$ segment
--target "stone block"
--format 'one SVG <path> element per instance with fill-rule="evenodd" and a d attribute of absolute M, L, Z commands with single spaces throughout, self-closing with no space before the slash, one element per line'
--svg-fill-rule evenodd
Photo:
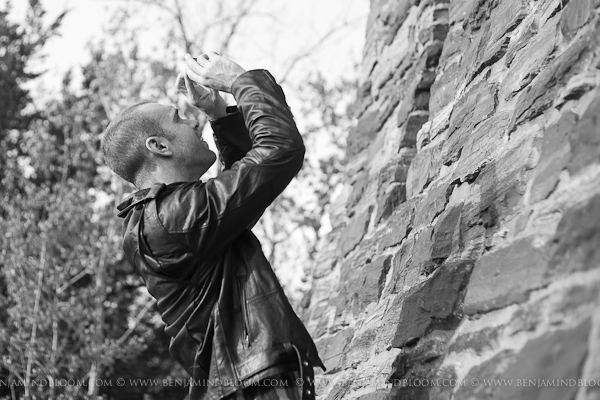
<path fill-rule="evenodd" d="M 404 95 L 404 89 L 402 85 L 398 84 L 398 79 L 394 77 L 388 84 L 384 85 L 382 89 L 378 93 L 376 97 L 376 105 L 379 111 L 380 125 L 382 127 L 397 107 Z"/>
<path fill-rule="evenodd" d="M 461 223 L 462 205 L 458 205 L 443 213 L 440 217 L 434 229 L 433 238 L 433 244 L 432 248 L 431 259 L 438 262 L 446 259 L 453 253 L 457 253 L 462 246 L 461 239 Z"/>
<path fill-rule="evenodd" d="M 357 400 L 383 400 L 387 399 L 389 394 L 389 390 L 381 389 L 370 393 L 357 397 Z"/>
<path fill-rule="evenodd" d="M 428 187 L 433 180 L 437 177 L 441 168 L 441 159 L 439 155 L 441 150 L 441 146 L 437 146 L 424 149 L 415 156 L 412 162 L 407 175 L 406 190 L 407 188 L 407 199 L 410 199 L 420 194 L 424 189 Z"/>
<path fill-rule="evenodd" d="M 373 353 L 374 348 L 378 348 L 383 349 L 389 343 L 383 343 L 378 337 L 381 330 L 379 326 L 374 326 L 373 328 L 364 330 L 356 331 L 354 336 L 346 352 L 348 359 L 347 367 L 355 368 L 370 357 Z"/>
<path fill-rule="evenodd" d="M 390 183 L 383 193 L 378 197 L 377 202 L 378 205 L 375 219 L 377 224 L 379 223 L 384 219 L 388 218 L 399 205 L 406 201 L 406 188 L 405 183 Z"/>
<path fill-rule="evenodd" d="M 443 41 L 431 41 L 426 44 L 420 56 L 421 62 L 418 64 L 424 64 L 425 68 L 435 68 L 439 64 L 439 60 L 442 52 L 443 46 Z"/>
<path fill-rule="evenodd" d="M 509 380 L 524 379 L 530 382 L 556 382 L 567 381 L 576 382 L 580 377 L 580 368 L 588 353 L 588 341 L 591 325 L 590 319 L 586 319 L 573 328 L 548 332 L 537 338 L 528 341 L 516 356 L 514 362 L 499 378 Z M 509 386 L 502 388 L 494 398 L 500 400 L 529 400 L 533 399 L 556 400 L 570 399 L 574 397 L 578 389 L 576 384 L 566 385 L 554 384 L 544 385 L 532 384 L 519 386 Z"/>
<path fill-rule="evenodd" d="M 433 21 L 437 23 L 441 23 L 448 24 L 449 16 L 449 10 L 447 2 L 445 3 L 447 4 L 438 5 L 434 8 L 433 13 Z M 437 3 L 440 4 L 442 3 Z"/>
<path fill-rule="evenodd" d="M 505 59 L 505 63 L 506 67 L 510 67 L 517 53 L 522 49 L 528 44 L 532 42 L 533 39 L 538 32 L 538 25 L 536 21 L 532 21 L 527 27 L 527 28 L 523 30 L 522 34 L 511 41 L 508 47 Z M 547 40 L 546 42 L 551 42 Z"/>
<path fill-rule="evenodd" d="M 582 61 L 586 52 L 595 51 L 597 46 L 597 32 L 591 31 L 575 41 L 571 42 L 570 46 L 535 77 L 529 86 L 520 94 L 515 107 L 515 111 L 511 128 L 511 132 L 516 125 L 533 118 L 540 114 L 551 106 L 556 96 L 558 89 L 574 75 L 580 72 Z"/>
<path fill-rule="evenodd" d="M 419 71 L 415 68 L 411 68 L 406 74 L 398 85 L 396 89 L 401 95 L 397 116 L 397 126 L 399 127 L 406 123 L 409 115 L 415 108 L 414 102 L 415 98 L 414 94 L 419 82 Z"/>
<path fill-rule="evenodd" d="M 431 120 L 425 123 L 417 133 L 416 142 L 416 146 L 417 152 L 421 152 L 425 146 L 427 146 L 431 141 L 431 131 L 432 125 Z"/>
<path fill-rule="evenodd" d="M 458 263 L 442 266 L 425 282 L 412 288 L 406 295 L 402 304 L 397 328 L 392 343 L 392 347 L 403 347 L 408 343 L 423 336 L 434 319 L 444 319 L 452 315 L 455 310 L 462 291 L 466 285 L 471 271 L 471 265 L 467 263 Z"/>
<path fill-rule="evenodd" d="M 338 400 L 342 399 L 350 392 L 351 388 L 352 387 L 343 380 L 337 382 L 329 392 L 326 398 L 326 400 Z"/>
<path fill-rule="evenodd" d="M 455 62 L 448 64 L 437 76 L 436 80 L 432 85 L 430 94 L 429 111 L 433 117 L 437 116 L 441 110 L 453 101 L 457 93 L 457 89 L 460 82 L 458 78 L 459 65 Z"/>
<path fill-rule="evenodd" d="M 482 31 L 487 26 L 488 26 L 491 19 L 491 15 L 499 5 L 500 2 L 492 1 L 478 1 L 476 7 L 472 9 L 468 20 L 465 20 L 464 27 L 474 33 Z"/>
<path fill-rule="evenodd" d="M 361 257 L 355 260 L 348 260 L 342 265 L 340 289 L 340 296 L 341 305 L 347 310 L 351 311 L 355 316 L 362 312 L 369 303 L 378 302 L 384 287 L 386 276 L 391 265 L 391 256 L 381 256 L 372 260 L 369 258 L 364 259 Z"/>
<path fill-rule="evenodd" d="M 347 206 L 352 207 L 358 203 L 362 196 L 369 182 L 369 176 L 367 170 L 360 170 L 354 177 L 351 183 L 352 191 L 348 200 Z"/>
<path fill-rule="evenodd" d="M 429 118 L 429 113 L 426 111 L 413 111 L 407 117 L 406 121 L 399 122 L 399 126 L 403 126 L 401 132 L 401 136 L 399 148 L 410 147 L 416 147 L 416 138 L 418 131 L 422 128 L 423 124 L 427 122 Z"/>
<path fill-rule="evenodd" d="M 416 205 L 415 218 L 415 226 L 419 227 L 430 224 L 435 218 L 438 215 L 444 210 L 448 201 L 448 193 L 450 186 L 444 182 L 431 187 L 424 198 Z"/>
<path fill-rule="evenodd" d="M 430 41 L 438 41 L 443 42 L 448 34 L 449 28 L 448 23 L 437 23 L 426 27 L 419 32 L 418 36 L 418 40 L 423 44 L 424 44 Z"/>
<path fill-rule="evenodd" d="M 414 209 L 412 205 L 408 203 L 401 203 L 386 222 L 386 229 L 378 235 L 378 241 L 383 249 L 384 248 L 398 244 L 405 238 L 412 229 L 414 218 Z"/>
<path fill-rule="evenodd" d="M 597 87 L 600 80 L 600 71 L 588 70 L 570 78 L 564 87 L 558 93 L 554 103 L 555 108 L 560 109 L 567 102 L 580 99 L 583 96 Z"/>
<path fill-rule="evenodd" d="M 432 239 L 433 227 L 427 227 L 414 234 L 416 235 L 414 237 L 415 242 L 413 250 L 411 268 L 420 268 L 420 266 L 430 261 L 430 258 L 432 246 Z"/>
<path fill-rule="evenodd" d="M 439 69 L 445 69 L 449 66 L 449 61 L 464 53 L 465 49 L 470 45 L 472 39 L 470 34 L 459 26 L 453 25 L 449 31 L 446 37 L 439 62 Z"/>
<path fill-rule="evenodd" d="M 449 21 L 451 25 L 463 21 L 467 18 L 478 8 L 480 4 L 480 0 L 465 0 L 467 1 L 452 2 L 449 10 Z"/>
<path fill-rule="evenodd" d="M 435 69 L 431 68 L 432 69 L 425 69 L 420 71 L 420 76 L 417 80 L 418 82 L 416 88 L 416 90 L 423 90 L 430 89 L 432 85 L 436 78 L 436 74 Z"/>
<path fill-rule="evenodd" d="M 505 99 L 511 99 L 530 84 L 537 75 L 550 63 L 557 46 L 555 39 L 557 35 L 557 20 L 549 21 L 538 30 L 537 26 L 534 21 L 513 44 L 515 45 L 510 45 L 505 60 L 506 66 L 510 68 L 505 77 L 501 86 L 501 97 Z"/>
<path fill-rule="evenodd" d="M 380 223 L 382 219 L 386 218 L 401 204 L 406 200 L 406 193 L 405 184 L 407 171 L 410 160 L 404 157 L 400 157 L 380 171 L 377 178 L 377 184 L 378 190 L 376 200 L 378 205 L 375 218 L 376 223 Z"/>
<path fill-rule="evenodd" d="M 529 3 L 525 0 L 508 0 L 506 1 L 499 1 L 497 6 L 492 12 L 489 20 L 491 28 L 491 32 L 490 39 L 493 44 L 503 40 L 505 36 L 516 28 L 530 12 L 529 7 Z"/>
<path fill-rule="evenodd" d="M 474 385 L 468 385 L 460 386 L 454 396 L 455 399 L 468 400 L 492 399 L 496 400 L 501 392 L 505 391 L 506 387 L 502 386 L 486 385 L 482 384 L 483 379 L 495 379 L 500 377 L 508 369 L 513 366 L 516 358 L 514 352 L 507 350 L 503 350 L 488 360 L 472 368 L 465 377 L 466 382 L 471 383 L 474 378 L 478 384 Z M 533 398 L 526 400 L 533 400 Z"/>
<path fill-rule="evenodd" d="M 503 57 L 507 52 L 510 41 L 510 37 L 506 36 L 515 29 L 527 15 L 529 11 L 528 2 L 523 0 L 498 1 L 498 6 L 494 8 L 486 25 L 486 30 L 476 57 L 476 64 L 473 70 L 473 74 L 476 75 L 488 66 L 492 65 Z"/>
<path fill-rule="evenodd" d="M 383 125 L 379 111 L 370 111 L 363 114 L 361 118 L 358 121 L 356 126 L 350 129 L 347 140 L 349 154 L 355 154 L 367 148 L 374 140 L 377 134 Z"/>
<path fill-rule="evenodd" d="M 371 88 L 372 84 L 370 80 L 368 80 L 359 85 L 357 92 L 357 98 L 353 106 L 356 114 L 356 118 L 360 118 L 365 110 L 371 105 L 373 100 L 371 94 Z"/>
<path fill-rule="evenodd" d="M 488 237 L 498 230 L 500 225 L 505 219 L 512 218 L 516 211 L 520 210 L 523 204 L 523 197 L 527 189 L 527 177 L 524 173 L 533 150 L 532 146 L 533 136 L 530 136 L 529 140 L 520 141 L 510 152 L 503 153 L 497 160 L 481 166 L 470 174 L 464 177 L 464 181 L 471 183 L 479 187 L 479 201 L 466 203 L 463 212 L 463 223 L 468 228 L 478 225 L 485 228 Z M 455 171 L 463 171 L 460 164 Z"/>
<path fill-rule="evenodd" d="M 442 151 L 442 161 L 446 166 L 459 162 L 452 174 L 452 181 L 457 180 L 461 182 L 472 182 L 476 176 L 488 160 L 497 158 L 496 155 L 503 145 L 505 134 L 510 124 L 511 115 L 505 112 L 499 112 L 481 123 L 473 130 L 468 130 L 461 127 L 455 131 L 453 135 L 447 140 Z"/>
<path fill-rule="evenodd" d="M 567 40 L 571 40 L 577 33 L 579 29 L 583 26 L 591 19 L 593 14 L 592 9 L 592 0 L 571 0 L 566 6 L 562 12 L 560 18 L 560 31 Z"/>
<path fill-rule="evenodd" d="M 413 265 L 412 260 L 414 244 L 414 240 L 409 237 L 406 241 L 402 242 L 400 248 L 393 257 L 393 269 L 392 280 L 388 286 L 392 293 L 397 293 L 405 287 L 410 286 L 414 281 L 418 280 L 420 274 L 417 268 Z M 411 277 L 415 277 L 416 279 L 411 279 Z"/>
<path fill-rule="evenodd" d="M 353 336 L 354 332 L 352 328 L 346 328 L 331 336 L 318 339 L 315 342 L 321 358 L 327 369 L 327 373 L 334 373 L 340 370 L 345 359 L 345 351 Z"/>
<path fill-rule="evenodd" d="M 313 279 L 320 279 L 326 276 L 331 273 L 334 268 L 336 264 L 336 258 L 330 258 L 328 259 L 324 259 L 318 260 L 317 266 L 313 269 Z M 330 257 L 334 257 L 333 253 Z"/>
<path fill-rule="evenodd" d="M 391 44 L 395 37 L 397 32 L 408 16 L 409 13 L 412 6 L 416 4 L 416 0 L 406 0 L 408 1 L 396 2 L 390 2 L 388 3 L 380 9 L 379 19 L 385 28 L 385 38 L 383 42 L 386 46 Z"/>
<path fill-rule="evenodd" d="M 458 74 L 458 78 L 462 86 L 470 84 L 474 77 L 481 72 L 480 67 L 482 54 L 485 50 L 490 38 L 490 24 L 485 24 L 482 29 L 473 30 L 473 26 L 469 26 L 469 28 L 465 29 L 465 34 L 469 35 L 469 40 L 465 42 L 461 53 L 460 66 Z"/>
<path fill-rule="evenodd" d="M 532 246 L 531 239 L 521 239 L 516 241 L 509 246 L 483 255 L 476 263 L 468 286 L 464 304 L 464 313 L 471 314 L 490 311 L 527 300 L 530 291 L 543 286 L 545 282 L 544 278 L 548 264 L 548 257 L 545 251 L 537 249 Z"/>
<path fill-rule="evenodd" d="M 323 316 L 319 318 L 315 327 L 311 332 L 311 337 L 313 338 L 317 338 L 323 336 L 327 331 L 329 322 L 329 318 L 327 316 Z"/>
<path fill-rule="evenodd" d="M 352 218 L 349 224 L 343 229 L 340 239 L 341 250 L 344 257 L 346 255 L 358 245 L 366 233 L 372 210 L 372 206 Z"/>
<path fill-rule="evenodd" d="M 551 244 L 551 250 L 552 258 L 549 264 L 551 274 L 563 274 L 594 269 L 600 267 L 600 195 L 596 195 L 580 207 L 566 210 L 562 216 Z"/>
<path fill-rule="evenodd" d="M 567 165 L 570 158 L 570 153 L 569 135 L 575 125 L 577 118 L 576 114 L 569 112 L 565 112 L 557 123 L 548 128 L 544 134 L 540 158 L 535 169 L 535 177 L 531 189 L 531 204 L 544 199 L 553 192 L 558 182 L 560 173 Z"/>
<path fill-rule="evenodd" d="M 495 85 L 482 80 L 482 81 L 474 85 L 459 98 L 452 113 L 450 120 L 450 135 L 459 128 L 468 131 L 492 115 L 496 108 L 497 104 L 497 89 Z"/>
<path fill-rule="evenodd" d="M 414 99 L 414 109 L 418 111 L 428 111 L 429 105 L 430 96 L 430 92 L 427 88 L 422 90 L 418 90 L 415 92 Z"/>
<path fill-rule="evenodd" d="M 448 347 L 448 353 L 459 353 L 465 351 L 471 351 L 477 354 L 481 354 L 486 351 L 493 349 L 497 346 L 497 342 L 500 336 L 501 331 L 503 327 L 485 327 L 478 331 L 465 333 L 458 335 Z"/>
<path fill-rule="evenodd" d="M 596 89 L 595 99 L 590 104 L 569 136 L 569 142 L 571 150 L 571 160 L 568 166 L 568 171 L 572 176 L 578 173 L 582 169 L 600 160 L 600 90 Z"/>
<path fill-rule="evenodd" d="M 435 331 L 420 340 L 415 346 L 410 348 L 405 348 L 403 352 L 398 355 L 392 364 L 392 371 L 388 378 L 388 382 L 395 384 L 394 380 L 412 378 L 425 379 L 429 379 L 443 375 L 448 375 L 448 370 L 436 371 L 435 367 L 437 363 L 434 361 L 442 358 L 446 352 L 449 335 L 441 331 Z M 398 386 L 397 382 L 394 386 Z"/>

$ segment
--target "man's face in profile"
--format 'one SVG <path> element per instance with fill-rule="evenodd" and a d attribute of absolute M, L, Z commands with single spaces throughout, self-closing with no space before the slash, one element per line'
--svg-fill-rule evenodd
<path fill-rule="evenodd" d="M 198 179 L 205 173 L 216 160 L 216 156 L 214 152 L 210 150 L 207 142 L 203 140 L 198 121 L 194 120 L 180 118 L 178 109 L 172 106 L 154 103 L 148 103 L 140 106 L 139 111 L 150 117 L 158 120 L 161 127 L 167 135 L 173 154 L 173 158 L 178 168 L 184 169 L 188 172 L 193 173 L 197 172 Z"/>

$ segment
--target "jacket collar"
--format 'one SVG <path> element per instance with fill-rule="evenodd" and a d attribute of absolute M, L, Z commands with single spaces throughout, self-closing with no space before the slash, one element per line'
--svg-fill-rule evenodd
<path fill-rule="evenodd" d="M 164 183 L 155 183 L 152 187 L 140 190 L 136 192 L 127 198 L 121 203 L 117 206 L 118 212 L 117 217 L 124 218 L 128 214 L 130 210 L 140 204 L 153 199 L 157 197 L 158 193 L 166 186 Z"/>

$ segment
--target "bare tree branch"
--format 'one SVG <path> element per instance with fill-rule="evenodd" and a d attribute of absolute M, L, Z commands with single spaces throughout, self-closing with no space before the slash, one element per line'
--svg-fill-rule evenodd
<path fill-rule="evenodd" d="M 346 21 L 339 25 L 333 27 L 329 30 L 314 43 L 303 51 L 294 56 L 289 63 L 283 74 L 278 77 L 279 84 L 282 85 L 286 81 L 293 70 L 299 62 L 309 57 L 320 47 L 324 45 L 334 34 L 359 22 L 362 20 L 362 16 L 349 21 Z"/>
<path fill-rule="evenodd" d="M 18 373 L 18 370 L 13 367 L 12 363 L 10 363 L 0 359 L 0 365 L 1 365 L 5 368 L 19 380 L 19 382 L 25 383 L 25 379 Z M 15 385 L 11 385 L 11 387 L 13 386 Z"/>
<path fill-rule="evenodd" d="M 231 26 L 230 27 L 229 32 L 223 41 L 221 45 L 220 52 L 226 52 L 232 39 L 235 34 L 240 23 L 244 18 L 248 16 L 252 8 L 257 4 L 258 0 L 250 0 L 247 6 L 243 7 L 247 0 L 241 0 L 241 10 L 235 18 Z"/>
<path fill-rule="evenodd" d="M 37 321 L 39 310 L 44 272 L 46 261 L 46 239 L 44 239 L 42 245 L 40 256 L 40 268 L 39 266 L 35 296 L 34 305 L 32 319 L 33 317 L 33 323 L 30 341 L 28 351 L 26 371 L 25 382 L 25 398 L 29 397 L 29 390 L 31 379 L 32 368 L 34 353 L 34 348 L 37 337 L 37 329 L 38 325 Z"/>
<path fill-rule="evenodd" d="M 155 299 L 150 300 L 152 301 L 147 302 L 143 309 L 140 311 L 131 327 L 128 328 L 119 339 L 115 342 L 115 346 L 117 347 L 121 346 L 134 331 L 137 326 L 151 307 L 155 305 L 156 301 Z"/>
<path fill-rule="evenodd" d="M 187 53 L 191 53 L 192 49 L 192 44 L 189 40 L 186 32 L 186 28 L 184 24 L 182 12 L 182 7 L 179 0 L 174 0 L 176 9 L 175 10 L 175 18 L 177 21 L 182 38 L 184 42 L 185 48 Z"/>

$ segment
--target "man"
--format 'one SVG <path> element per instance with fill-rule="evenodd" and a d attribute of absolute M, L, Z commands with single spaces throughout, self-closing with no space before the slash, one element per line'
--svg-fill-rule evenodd
<path fill-rule="evenodd" d="M 119 216 L 124 218 L 123 244 L 126 256 L 143 278 L 162 315 L 166 333 L 171 336 L 170 353 L 192 376 L 190 399 L 243 399 L 314 398 L 313 366 L 324 368 L 310 335 L 293 310 L 261 249 L 260 244 L 250 230 L 267 206 L 279 195 L 301 168 L 305 149 L 281 89 L 267 70 L 246 71 L 230 60 L 211 51 L 195 60 L 186 54 L 187 71 L 178 77 L 178 86 L 196 106 L 205 112 L 210 120 L 225 169 L 219 176 L 204 183 L 198 180 L 217 159 L 197 130 L 199 122 L 180 118 L 175 107 L 151 103 L 139 103 L 122 112 L 107 128 L 102 145 L 106 163 L 119 175 L 141 189 L 119 206 Z M 239 105 L 232 110 L 228 107 L 217 91 L 231 92 Z"/>

